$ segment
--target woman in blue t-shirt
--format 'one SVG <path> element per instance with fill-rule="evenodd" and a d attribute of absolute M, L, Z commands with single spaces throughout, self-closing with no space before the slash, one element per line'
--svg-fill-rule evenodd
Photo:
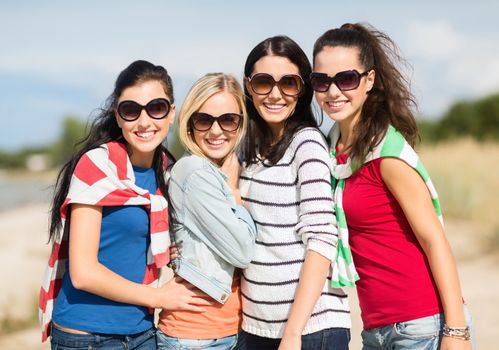
<path fill-rule="evenodd" d="M 168 230 L 165 174 L 167 153 L 162 144 L 174 119 L 175 110 L 171 79 L 165 69 L 145 61 L 135 61 L 120 73 L 106 106 L 96 118 L 80 150 L 66 163 L 58 177 L 51 215 L 50 239 L 55 243 L 40 296 L 40 311 L 45 338 L 50 334 L 52 349 L 85 348 L 114 349 L 117 345 L 132 349 L 156 349 L 152 309 L 156 308 L 202 312 L 209 302 L 197 297 L 203 294 L 179 278 L 173 279 L 157 290 L 149 285 L 158 278 L 158 269 L 168 262 L 169 235 Z"/>

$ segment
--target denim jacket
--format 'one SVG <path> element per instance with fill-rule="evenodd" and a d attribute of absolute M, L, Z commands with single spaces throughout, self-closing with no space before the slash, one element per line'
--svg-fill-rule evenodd
<path fill-rule="evenodd" d="M 207 159 L 187 153 L 174 165 L 169 182 L 170 218 L 170 232 L 179 250 L 179 257 L 172 262 L 172 267 L 175 273 L 200 289 L 223 305 L 231 293 L 232 280 L 235 267 L 244 268 L 249 264 L 253 256 L 256 233 L 256 227 L 250 215 L 246 209 L 236 204 L 231 190 L 226 181 L 227 177 L 214 165 Z"/>

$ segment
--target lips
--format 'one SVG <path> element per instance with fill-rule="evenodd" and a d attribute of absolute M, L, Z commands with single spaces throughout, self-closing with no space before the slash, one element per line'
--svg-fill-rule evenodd
<path fill-rule="evenodd" d="M 343 109 L 349 102 L 348 100 L 342 100 L 340 101 L 326 101 L 325 103 L 328 109 L 332 111 L 339 111 Z"/>
<path fill-rule="evenodd" d="M 150 139 L 154 136 L 156 132 L 154 131 L 149 131 L 145 132 L 135 132 L 135 134 L 139 139 L 144 140 L 148 140 Z"/>
<path fill-rule="evenodd" d="M 205 139 L 204 141 L 210 146 L 215 148 L 223 145 L 226 141 L 225 139 Z"/>
<path fill-rule="evenodd" d="M 277 104 L 263 103 L 264 107 L 270 112 L 274 113 L 278 113 L 283 110 L 286 106 L 286 104 Z"/>
<path fill-rule="evenodd" d="M 331 101 L 329 102 L 325 102 L 329 105 L 328 106 L 335 108 L 340 107 L 346 104 L 349 101 Z"/>

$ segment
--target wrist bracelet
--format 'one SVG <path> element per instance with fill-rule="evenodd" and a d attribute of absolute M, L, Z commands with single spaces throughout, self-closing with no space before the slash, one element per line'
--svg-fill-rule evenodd
<path fill-rule="evenodd" d="M 469 328 L 468 326 L 464 327 L 450 327 L 446 324 L 444 324 L 443 329 L 443 336 L 455 338 L 468 341 L 469 339 L 470 341 L 470 333 Z"/>

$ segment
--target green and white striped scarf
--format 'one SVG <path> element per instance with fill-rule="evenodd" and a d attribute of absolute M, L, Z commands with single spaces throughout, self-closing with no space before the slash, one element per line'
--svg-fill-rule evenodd
<path fill-rule="evenodd" d="M 339 234 L 337 255 L 333 265 L 332 286 L 336 288 L 346 286 L 353 287 L 355 283 L 359 278 L 355 268 L 348 240 L 349 238 L 348 228 L 342 202 L 344 188 L 347 178 L 352 175 L 353 171 L 350 157 L 345 164 L 337 164 L 336 155 L 336 145 L 340 136 L 339 124 L 336 122 L 330 134 L 330 154 L 332 162 L 332 180 L 334 201 Z M 439 219 L 443 226 L 443 221 L 440 204 L 437 193 L 427 172 L 413 148 L 408 144 L 404 138 L 393 126 L 390 125 L 385 136 L 372 152 L 368 153 L 363 163 L 369 162 L 378 158 L 389 157 L 399 158 L 404 161 L 418 172 L 427 186 L 431 196 L 432 202 Z"/>

